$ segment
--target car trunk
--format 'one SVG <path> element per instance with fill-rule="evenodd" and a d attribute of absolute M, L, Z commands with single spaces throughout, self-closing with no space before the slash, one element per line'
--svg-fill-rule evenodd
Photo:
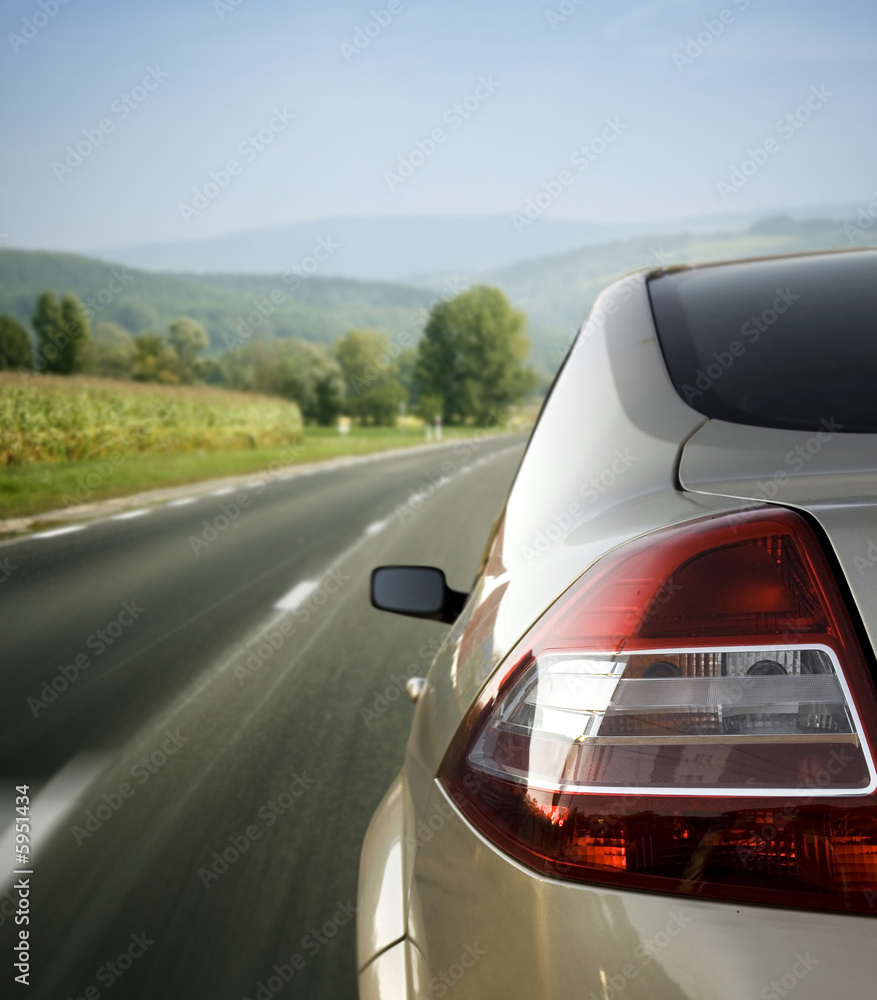
<path fill-rule="evenodd" d="M 873 649 L 877 650 L 877 465 L 877 435 L 842 433 L 831 415 L 825 417 L 820 430 L 798 431 L 767 428 L 711 420 L 698 429 L 684 445 L 679 468 L 680 485 L 686 492 L 778 504 L 806 511 L 823 530 L 860 615 Z"/>

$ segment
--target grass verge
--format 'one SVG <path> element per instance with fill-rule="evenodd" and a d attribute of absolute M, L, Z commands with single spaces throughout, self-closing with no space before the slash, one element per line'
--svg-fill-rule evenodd
<path fill-rule="evenodd" d="M 32 463 L 0 469 L 0 519 L 33 515 L 81 503 L 89 503 L 153 489 L 183 485 L 226 476 L 242 475 L 268 468 L 274 463 L 298 464 L 414 446 L 426 443 L 422 428 L 354 428 L 344 437 L 333 428 L 307 428 L 304 441 L 296 445 L 278 445 L 242 450 L 201 452 L 197 451 L 176 454 L 146 453 L 126 456 L 114 464 L 108 460 L 94 459 Z M 445 441 L 491 433 L 473 428 L 445 430 Z"/>

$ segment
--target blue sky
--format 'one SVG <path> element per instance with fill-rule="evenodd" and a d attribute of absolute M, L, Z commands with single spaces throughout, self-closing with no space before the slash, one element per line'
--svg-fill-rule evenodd
<path fill-rule="evenodd" d="M 870 201 L 877 186 L 877 131 L 874 120 L 877 44 L 877 8 L 871 0 L 717 0 L 585 1 L 405 0 L 319 4 L 271 0 L 41 0 L 5 0 L 0 18 L 4 94 L 0 226 L 6 245 L 78 250 L 199 237 L 330 216 L 443 213 L 463 215 L 518 212 L 565 168 L 575 175 L 544 211 L 555 218 L 634 222 L 796 205 Z M 764 162 L 724 199 L 717 189 L 751 153 Z M 438 128 L 445 136 L 428 155 L 416 153 L 410 175 L 394 184 L 399 167 Z M 781 134 L 776 123 L 802 106 L 810 95 L 812 108 Z M 87 153 L 65 170 L 65 148 L 81 143 Z M 585 145 L 587 169 L 571 168 L 570 157 Z M 624 126 L 601 148 L 607 120 Z M 471 112 L 464 121 L 452 108 L 467 99 Z M 239 165 L 234 177 L 221 174 L 231 159 Z M 93 146 L 101 121 L 112 127 Z"/>

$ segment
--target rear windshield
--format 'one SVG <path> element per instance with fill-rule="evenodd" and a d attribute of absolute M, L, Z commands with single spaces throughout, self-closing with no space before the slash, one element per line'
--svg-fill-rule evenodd
<path fill-rule="evenodd" d="M 834 430 L 877 433 L 877 250 L 853 253 L 729 264 L 667 274 L 651 279 L 648 286 L 658 334 L 669 371 L 678 392 L 692 407 L 707 416 L 737 423 L 790 429 L 819 430 L 830 420 Z"/>

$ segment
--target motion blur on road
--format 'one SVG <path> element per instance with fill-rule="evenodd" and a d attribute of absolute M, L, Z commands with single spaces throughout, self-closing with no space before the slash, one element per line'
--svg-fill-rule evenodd
<path fill-rule="evenodd" d="M 275 995 L 341 999 L 356 996 L 353 913 L 360 846 L 368 820 L 400 764 L 413 710 L 403 691 L 406 677 L 424 675 L 447 626 L 401 618 L 391 624 L 368 604 L 368 572 L 382 562 L 441 565 L 452 587 L 466 590 L 523 451 L 524 436 L 504 435 L 429 447 L 283 478 L 265 478 L 249 488 L 148 509 L 141 516 L 92 522 L 80 530 L 36 536 L 0 545 L 0 565 L 8 566 L 0 606 L 5 700 L 0 707 L 2 803 L 9 810 L 17 784 L 31 785 L 36 862 L 29 900 L 36 919 L 31 951 L 41 970 L 28 995 L 34 998 L 269 998 Z M 17 898 L 8 880 L 0 906 L 3 956 L 11 954 Z"/>

